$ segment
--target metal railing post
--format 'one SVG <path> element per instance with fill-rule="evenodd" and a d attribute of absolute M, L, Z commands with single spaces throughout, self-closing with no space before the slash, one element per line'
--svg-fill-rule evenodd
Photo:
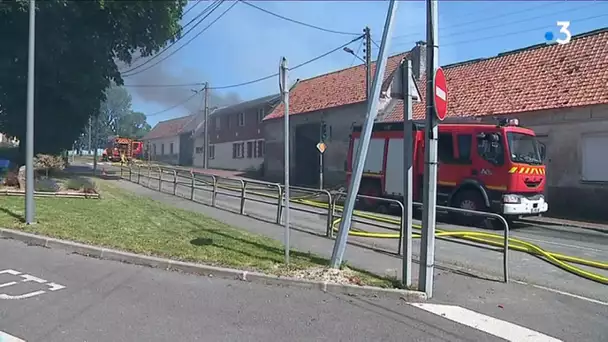
<path fill-rule="evenodd" d="M 215 207 L 216 205 L 216 200 L 218 191 L 217 190 L 217 177 L 214 175 L 212 175 L 213 186 L 212 193 L 212 207 Z"/>
<path fill-rule="evenodd" d="M 244 212 L 245 207 L 245 203 L 246 197 L 245 199 L 246 193 L 246 188 L 247 182 L 246 182 L 241 179 L 240 181 L 241 183 L 241 187 L 240 212 L 241 215 L 244 215 L 245 211 Z"/>
<path fill-rule="evenodd" d="M 141 174 L 141 165 L 138 166 L 137 177 L 137 184 L 140 184 Z"/>
<path fill-rule="evenodd" d="M 159 192 L 162 192 L 162 172 L 163 172 L 161 168 L 159 167 L 158 166 L 159 180 Z"/>
<path fill-rule="evenodd" d="M 195 183 L 195 176 L 193 171 L 191 170 L 190 169 L 191 181 L 191 189 L 190 200 L 194 201 Z"/>
<path fill-rule="evenodd" d="M 173 170 L 173 193 L 174 197 L 176 195 L 177 185 L 177 171 L 175 170 Z"/>
<path fill-rule="evenodd" d="M 331 214 L 332 220 L 330 223 L 328 235 L 330 239 L 334 237 L 333 230 L 333 223 L 336 213 L 336 204 L 337 200 L 342 196 L 339 194 L 333 198 L 331 205 Z"/>
<path fill-rule="evenodd" d="M 503 264 L 503 268 L 504 282 L 507 283 L 509 282 L 509 272 L 508 268 L 509 258 L 509 225 L 507 221 L 501 216 L 500 215 L 500 219 L 505 227 L 504 232 L 504 245 Z"/>
<path fill-rule="evenodd" d="M 120 177 L 122 180 L 123 176 L 123 167 L 121 164 L 120 171 Z"/>
<path fill-rule="evenodd" d="M 276 223 L 279 224 L 281 223 L 282 212 L 283 202 L 283 191 L 280 185 L 280 184 L 277 183 L 278 188 L 277 207 L 277 212 Z"/>
<path fill-rule="evenodd" d="M 328 205 L 327 209 L 328 211 L 327 216 L 326 233 L 326 237 L 330 238 L 331 236 L 331 228 L 333 220 L 332 203 L 333 202 L 331 194 L 329 191 L 325 190 L 326 193 L 328 197 L 327 203 Z"/>
<path fill-rule="evenodd" d="M 400 221 L 399 237 L 398 242 L 397 255 L 401 255 L 402 253 L 402 249 L 404 236 L 405 226 L 405 209 L 404 205 L 400 202 L 398 202 L 401 210 Z M 408 238 L 410 237 L 406 237 L 404 238 Z"/>

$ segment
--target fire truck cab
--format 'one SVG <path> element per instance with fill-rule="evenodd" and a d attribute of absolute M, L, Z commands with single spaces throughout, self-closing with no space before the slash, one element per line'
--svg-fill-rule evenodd
<path fill-rule="evenodd" d="M 438 204 L 480 211 L 494 212 L 502 215 L 509 220 L 522 216 L 540 215 L 548 210 L 548 205 L 543 194 L 546 180 L 545 169 L 541 148 L 532 130 L 519 126 L 517 119 L 501 120 L 497 125 L 472 123 L 462 124 L 440 124 L 438 130 Z M 359 193 L 370 196 L 403 198 L 403 171 L 404 167 L 403 130 L 403 123 L 376 123 L 374 126 Z M 415 123 L 413 134 L 413 199 L 421 203 L 423 187 L 425 141 L 423 124 Z M 347 164 L 347 180 L 349 180 L 354 164 L 354 152 L 358 148 L 361 126 L 354 128 L 351 138 Z M 380 206 L 380 201 L 363 200 L 363 205 L 369 209 Z"/>

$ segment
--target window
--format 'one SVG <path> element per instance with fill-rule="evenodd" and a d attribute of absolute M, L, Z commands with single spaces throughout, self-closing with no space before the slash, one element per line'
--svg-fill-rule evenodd
<path fill-rule="evenodd" d="M 592 135 L 583 135 L 581 138 L 581 163 L 582 161 L 581 170 L 581 177 L 583 181 L 594 182 L 608 182 L 608 173 L 606 169 L 608 165 L 608 159 L 601 157 L 606 155 L 606 147 L 608 143 L 608 135 L 601 135 L 596 134 Z"/>
<path fill-rule="evenodd" d="M 454 163 L 455 158 L 454 154 L 453 137 L 451 133 L 440 133 L 438 141 L 438 158 L 441 163 L 445 163 L 449 164 Z"/>
<path fill-rule="evenodd" d="M 166 154 L 164 152 L 164 144 L 161 144 L 161 155 L 162 155 Z"/>
<path fill-rule="evenodd" d="M 253 148 L 254 146 L 252 141 L 248 141 L 247 144 L 247 158 L 251 159 L 253 154 Z"/>
<path fill-rule="evenodd" d="M 242 142 L 240 143 L 233 143 L 233 159 L 239 159 L 244 157 L 244 143 Z"/>
<path fill-rule="evenodd" d="M 211 145 L 207 148 L 209 148 L 209 159 L 214 159 L 215 157 L 215 146 L 213 145 Z"/>
<path fill-rule="evenodd" d="M 196 147 L 195 153 L 198 154 L 203 154 L 204 148 L 205 147 Z"/>
<path fill-rule="evenodd" d="M 459 155 L 458 162 L 465 164 L 470 164 L 471 162 L 472 139 L 472 135 L 468 134 L 457 134 L 458 154 Z"/>
<path fill-rule="evenodd" d="M 157 148 L 156 144 L 153 144 L 153 154 L 156 155 L 157 153 Z"/>
<path fill-rule="evenodd" d="M 242 127 L 243 126 L 245 125 L 245 116 L 243 112 L 237 114 L 237 118 L 238 126 Z"/>
<path fill-rule="evenodd" d="M 541 165 L 543 158 L 541 152 L 540 146 L 535 136 L 514 132 L 507 132 L 507 139 L 509 147 L 510 157 L 513 162 L 520 163 L 525 163 L 531 165 Z"/>
<path fill-rule="evenodd" d="M 259 108 L 257 112 L 257 121 L 258 123 L 262 122 L 265 116 L 265 112 L 264 108 Z"/>
<path fill-rule="evenodd" d="M 256 143 L 255 153 L 255 157 L 258 158 L 263 158 L 264 156 L 264 148 L 265 150 L 264 140 L 258 140 Z"/>
<path fill-rule="evenodd" d="M 487 133 L 482 133 L 478 134 L 477 139 L 477 152 L 479 156 L 494 165 L 504 165 L 504 146 L 501 135 L 492 131 Z"/>
<path fill-rule="evenodd" d="M 215 128 L 216 130 L 220 130 L 221 128 L 221 119 L 220 117 L 216 117 L 215 119 L 214 117 L 215 124 Z"/>
<path fill-rule="evenodd" d="M 226 117 L 227 124 L 227 128 L 230 129 L 231 127 L 231 117 L 232 116 L 228 115 Z"/>
<path fill-rule="evenodd" d="M 174 144 L 172 143 L 170 143 L 170 153 L 168 154 L 173 155 L 174 153 Z"/>

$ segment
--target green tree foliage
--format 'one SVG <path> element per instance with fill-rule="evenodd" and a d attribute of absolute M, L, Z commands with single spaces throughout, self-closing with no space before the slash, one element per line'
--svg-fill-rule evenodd
<path fill-rule="evenodd" d="M 113 82 L 118 85 L 124 84 L 115 61 L 119 60 L 128 63 L 132 62 L 132 55 L 139 52 L 144 57 L 152 55 L 181 33 L 180 19 L 187 0 L 161 1 L 157 0 L 133 1 L 90 0 L 84 1 L 46 0 L 36 2 L 35 121 L 35 153 L 55 153 L 63 149 L 70 148 L 88 122 L 88 118 L 99 113 L 100 103 L 106 100 L 104 92 Z M 0 1 L 0 39 L 2 43 L 0 50 L 0 131 L 25 141 L 25 125 L 28 45 L 28 0 Z"/>

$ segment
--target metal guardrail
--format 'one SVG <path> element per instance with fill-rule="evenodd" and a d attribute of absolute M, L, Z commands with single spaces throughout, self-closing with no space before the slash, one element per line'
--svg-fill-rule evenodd
<path fill-rule="evenodd" d="M 196 201 L 195 190 L 205 191 L 211 193 L 211 207 L 217 207 L 217 196 L 221 195 L 231 197 L 239 200 L 239 213 L 243 216 L 246 212 L 246 202 L 251 201 L 276 206 L 275 223 L 281 224 L 283 209 L 285 207 L 284 188 L 283 184 L 246 179 L 219 176 L 190 170 L 178 169 L 156 166 L 148 166 L 136 165 L 136 180 L 132 179 L 134 175 L 133 167 L 120 166 L 120 177 L 142 185 L 142 176 L 148 179 L 147 185 L 149 188 L 152 180 L 158 181 L 158 191 L 163 192 L 163 182 L 173 183 L 172 194 L 178 196 L 177 189 L 180 185 L 190 188 L 189 200 Z M 322 194 L 327 198 L 326 202 L 316 202 L 327 207 L 325 213 L 306 208 L 306 204 L 299 203 L 304 207 L 291 206 L 289 210 L 293 210 L 316 215 L 326 215 L 326 237 L 333 238 L 334 226 L 336 219 L 341 219 L 342 215 L 338 211 L 337 201 L 347 194 L 343 192 L 331 193 L 327 190 L 290 186 L 291 189 L 311 194 L 296 198 L 290 198 L 291 202 L 310 197 L 318 197 Z M 363 195 L 357 195 L 357 199 L 368 199 L 387 202 L 394 204 L 400 208 L 399 220 L 394 223 L 388 214 L 383 220 L 380 215 L 370 213 L 364 216 L 368 221 L 358 219 L 363 215 L 355 215 L 352 221 L 389 230 L 398 230 L 398 238 L 397 255 L 401 255 L 405 228 L 405 210 L 403 202 L 393 199 Z M 459 213 L 496 219 L 504 225 L 503 262 L 503 274 L 505 283 L 509 280 L 508 264 L 509 256 L 509 223 L 499 214 L 442 206 L 437 206 L 437 209 Z M 374 220 L 385 224 L 399 225 L 397 229 L 370 222 Z M 422 203 L 414 202 L 412 207 L 421 207 Z M 147 175 L 142 174 L 142 168 L 146 169 Z M 159 177 L 152 177 L 153 170 Z M 168 175 L 171 179 L 165 179 L 162 175 Z M 125 175 L 125 169 L 128 170 L 128 179 Z M 319 206 L 307 206 L 323 209 Z M 271 193 L 263 193 L 259 191 L 267 191 Z M 189 179 L 184 182 L 180 179 Z"/>

